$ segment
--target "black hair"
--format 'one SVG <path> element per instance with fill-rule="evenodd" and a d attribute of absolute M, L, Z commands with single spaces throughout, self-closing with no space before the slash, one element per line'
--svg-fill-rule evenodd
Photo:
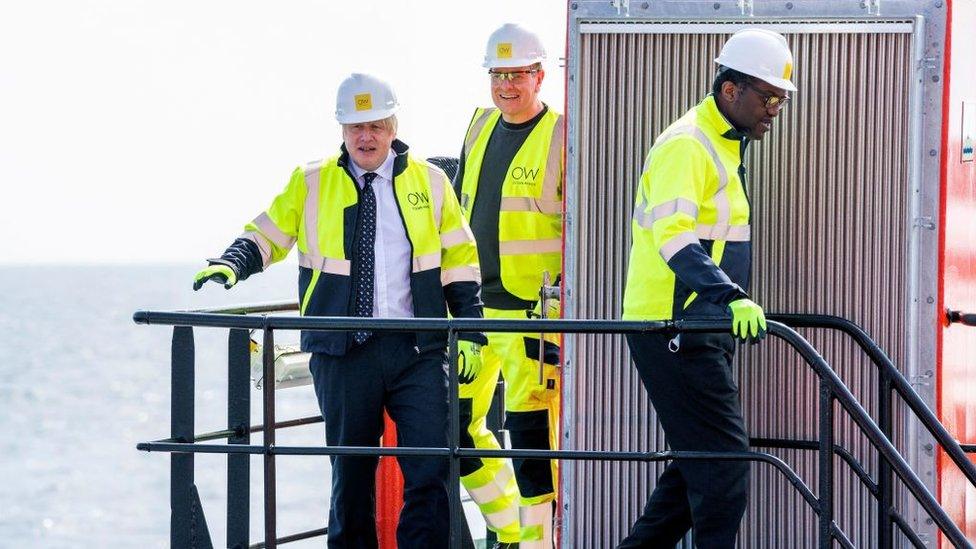
<path fill-rule="evenodd" d="M 724 66 L 719 67 L 712 85 L 712 94 L 717 97 L 720 94 L 722 86 L 726 81 L 730 81 L 737 86 L 749 84 L 756 80 L 754 77 Z"/>

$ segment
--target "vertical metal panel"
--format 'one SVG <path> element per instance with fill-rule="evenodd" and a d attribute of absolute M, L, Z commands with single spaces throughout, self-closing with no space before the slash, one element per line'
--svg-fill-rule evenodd
<path fill-rule="evenodd" d="M 754 266 L 753 297 L 770 311 L 836 314 L 859 322 L 899 365 L 905 364 L 909 219 L 909 99 L 912 73 L 912 35 L 900 32 L 842 33 L 807 32 L 800 26 L 786 34 L 796 56 L 798 94 L 766 139 L 751 146 L 747 162 L 749 191 L 753 206 Z M 578 137 L 579 178 L 575 190 L 576 288 L 577 318 L 619 318 L 629 245 L 633 195 L 645 155 L 655 136 L 708 92 L 714 72 L 713 60 L 728 34 L 694 32 L 686 34 L 599 33 L 581 35 L 578 48 L 579 110 L 572 122 Z M 576 447 L 580 449 L 663 450 L 664 440 L 622 338 L 584 337 L 577 339 L 572 381 L 577 389 L 571 412 Z M 739 354 L 739 377 L 746 420 L 754 437 L 816 439 L 817 395 L 815 375 L 781 343 L 775 341 Z M 630 464 L 578 463 L 571 478 L 575 509 L 571 527 L 574 547 L 607 547 L 621 539 L 642 507 L 662 466 Z M 742 547 L 812 546 L 816 537 L 816 518 L 783 478 L 767 468 L 754 465 L 751 498 L 740 536 Z M 877 414 L 876 370 L 852 343 L 834 334 L 808 329 L 805 334 L 873 414 Z M 843 462 L 836 462 L 835 507 L 839 523 L 856 546 L 873 546 L 875 518 L 874 501 Z M 872 450 L 843 412 L 835 413 L 836 441 L 854 454 L 871 474 L 878 468 Z M 814 451 L 768 450 L 786 460 L 815 490 L 817 465 Z M 904 420 L 896 420 L 896 432 L 905 429 Z"/>

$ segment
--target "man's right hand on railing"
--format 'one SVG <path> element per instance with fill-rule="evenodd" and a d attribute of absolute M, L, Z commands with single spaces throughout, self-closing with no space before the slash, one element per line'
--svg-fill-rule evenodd
<path fill-rule="evenodd" d="M 233 270 L 228 265 L 215 264 L 207 267 L 197 272 L 194 278 L 193 287 L 194 291 L 199 290 L 205 282 L 211 280 L 224 285 L 225 289 L 229 289 L 235 285 L 237 281 L 237 277 Z"/>
<path fill-rule="evenodd" d="M 728 307 L 732 315 L 732 332 L 735 337 L 740 339 L 743 343 L 747 341 L 755 343 L 762 339 L 766 336 L 766 322 L 763 309 L 757 304 L 749 299 L 738 299 L 730 303 Z"/>

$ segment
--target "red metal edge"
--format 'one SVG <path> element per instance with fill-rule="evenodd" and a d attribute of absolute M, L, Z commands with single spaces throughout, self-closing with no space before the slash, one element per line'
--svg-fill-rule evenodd
<path fill-rule="evenodd" d="M 941 421 L 943 410 L 943 375 L 942 362 L 944 326 L 941 315 L 945 308 L 945 289 L 946 219 L 947 212 L 948 154 L 950 95 L 952 22 L 953 0 L 946 0 L 946 13 L 943 68 L 942 73 L 942 112 L 940 144 L 940 184 L 938 238 L 938 258 L 937 311 L 939 315 L 936 319 L 936 360 L 935 371 L 939 373 L 936 389 L 936 409 Z M 936 497 L 942 503 L 943 457 L 939 451 L 936 460 Z M 939 532 L 936 546 L 941 546 L 945 543 L 944 536 Z"/>

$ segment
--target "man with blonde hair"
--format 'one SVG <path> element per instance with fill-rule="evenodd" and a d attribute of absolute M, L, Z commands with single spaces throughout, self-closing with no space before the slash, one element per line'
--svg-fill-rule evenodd
<path fill-rule="evenodd" d="M 444 171 L 408 153 L 408 146 L 397 138 L 396 111 L 400 108 L 391 86 L 379 78 L 355 73 L 339 85 L 336 118 L 342 126 L 343 143 L 338 154 L 294 171 L 285 190 L 275 198 L 270 207 L 246 226 L 244 234 L 195 276 L 194 289 L 211 279 L 228 287 L 284 258 L 296 242 L 299 250 L 299 302 L 302 316 L 403 317 L 481 317 L 480 278 L 475 241 Z M 384 333 L 364 329 L 351 332 L 304 331 L 301 338 L 301 350 L 312 353 L 310 367 L 330 446 L 378 446 L 382 434 L 384 408 L 396 424 L 399 445 L 413 447 L 447 447 L 448 394 L 446 333 Z M 449 540 L 448 461 L 437 457 L 400 457 L 406 489 L 396 538 L 399 548 L 446 547 Z M 328 543 L 330 547 L 376 547 L 375 484 L 376 457 L 334 456 Z M 483 334 L 462 334 L 459 348 L 467 373 L 480 369 L 480 345 L 487 341 Z"/>

